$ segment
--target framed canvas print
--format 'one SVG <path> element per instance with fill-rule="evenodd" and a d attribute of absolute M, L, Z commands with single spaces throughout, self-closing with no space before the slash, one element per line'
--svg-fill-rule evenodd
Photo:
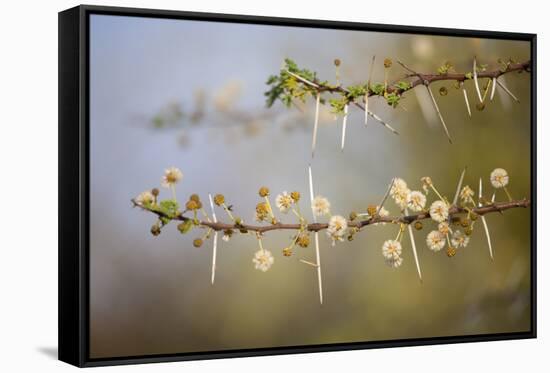
<path fill-rule="evenodd" d="M 78 366 L 89 366 L 510 339 L 533 338 L 536 334 L 536 202 L 535 148 L 536 36 L 531 34 L 445 29 L 88 6 L 80 6 L 59 13 L 59 359 Z"/>

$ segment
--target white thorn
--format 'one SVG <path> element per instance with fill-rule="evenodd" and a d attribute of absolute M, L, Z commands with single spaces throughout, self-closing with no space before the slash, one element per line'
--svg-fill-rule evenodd
<path fill-rule="evenodd" d="M 345 150 L 344 149 L 345 143 L 346 130 L 348 114 L 348 110 L 349 104 L 346 104 L 344 108 L 344 114 L 342 128 L 341 147 L 341 151 Z"/>
<path fill-rule="evenodd" d="M 217 230 L 214 234 L 213 243 L 212 267 L 211 270 L 211 283 L 213 286 L 215 279 L 216 264 L 217 252 L 217 242 L 218 234 Z M 217 219 L 215 213 L 213 199 L 210 193 L 209 196 L 209 200 L 212 213 L 212 215 L 214 223 L 217 223 Z"/>
<path fill-rule="evenodd" d="M 379 116 L 374 113 L 370 111 L 367 111 L 368 115 L 369 115 L 380 123 L 395 134 L 398 134 L 398 132 L 392 127 L 387 123 L 382 120 Z"/>
<path fill-rule="evenodd" d="M 393 177 L 381 201 L 377 210 L 377 214 L 379 213 L 388 197 L 395 181 L 395 177 L 394 179 Z"/>
<path fill-rule="evenodd" d="M 214 234 L 213 243 L 213 254 L 212 261 L 211 280 L 211 284 L 213 285 L 215 280 L 216 266 L 217 246 L 218 234 L 217 230 Z"/>
<path fill-rule="evenodd" d="M 471 110 L 467 94 L 466 90 L 463 83 L 461 83 L 463 93 L 466 105 L 468 112 L 469 117 L 471 117 Z"/>
<path fill-rule="evenodd" d="M 494 260 L 492 245 L 490 234 L 488 228 L 487 222 L 486 221 L 485 216 L 481 216 L 482 222 L 483 223 L 487 241 L 490 255 L 491 260 Z"/>
<path fill-rule="evenodd" d="M 475 87 L 477 92 L 480 103 L 484 102 L 483 101 L 483 100 L 480 89 L 478 80 L 477 67 L 476 57 L 474 57 L 473 62 L 473 74 Z"/>
<path fill-rule="evenodd" d="M 452 204 L 455 205 L 457 204 L 458 199 L 464 178 L 467 167 L 465 167 L 462 172 L 460 177 L 459 180 L 454 198 Z"/>
<path fill-rule="evenodd" d="M 312 158 L 314 155 L 316 144 L 317 133 L 319 117 L 320 99 L 320 92 L 317 93 L 316 102 L 316 106 L 315 117 L 313 133 L 312 144 Z"/>
<path fill-rule="evenodd" d="M 314 194 L 313 183 L 312 172 L 311 165 L 308 165 L 309 186 L 310 196 L 310 200 L 312 204 L 314 199 L 315 198 Z M 313 218 L 314 222 L 316 222 L 316 216 L 313 210 L 313 206 L 310 208 L 312 208 Z"/>
<path fill-rule="evenodd" d="M 490 101 L 493 101 L 494 96 L 496 87 L 496 79 L 494 76 L 492 79 L 492 85 L 491 90 Z"/>
<path fill-rule="evenodd" d="M 364 114 L 365 112 L 364 119 L 364 124 L 367 125 L 368 123 L 368 112 L 369 102 L 368 89 L 367 92 L 364 97 Z"/>
<path fill-rule="evenodd" d="M 449 142 L 452 143 L 452 141 L 448 130 L 444 120 L 441 113 L 434 96 L 428 84 L 426 87 L 430 95 L 431 100 L 438 115 L 441 123 L 443 127 Z"/>
<path fill-rule="evenodd" d="M 321 268 L 320 254 L 319 245 L 318 232 L 316 230 L 315 235 L 316 257 L 317 268 L 318 282 L 320 302 L 322 305 L 323 301 L 322 283 Z M 308 167 L 309 180 L 310 198 L 311 202 L 313 202 L 314 196 L 313 182 L 311 166 L 310 164 Z M 317 220 L 312 204 L 311 209 L 312 207 L 313 220 L 316 224 Z"/>
<path fill-rule="evenodd" d="M 482 205 L 481 199 L 482 197 L 482 179 L 481 177 L 479 181 L 478 198 L 478 207 L 481 207 Z"/>
<path fill-rule="evenodd" d="M 315 232 L 316 257 L 317 268 L 318 282 L 319 294 L 320 304 L 324 303 L 323 302 L 322 278 L 321 271 L 321 265 L 320 256 L 319 243 L 318 232 Z"/>
<path fill-rule="evenodd" d="M 498 80 L 496 80 L 496 82 L 507 94 L 511 96 L 513 100 L 519 103 L 520 101 L 505 85 Z"/>
<path fill-rule="evenodd" d="M 306 84 L 307 84 L 316 88 L 319 88 L 319 85 L 316 84 L 296 74 L 291 72 L 288 70 L 286 70 L 287 73 L 299 80 Z"/>
<path fill-rule="evenodd" d="M 421 271 L 415 243 L 415 241 L 412 228 L 410 224 L 407 224 L 409 234 L 414 257 L 416 265 L 419 278 L 422 283 L 422 275 Z M 408 215 L 408 209 L 405 209 L 405 214 Z"/>
<path fill-rule="evenodd" d="M 488 228 L 487 222 L 486 221 L 485 216 L 482 215 L 481 218 L 483 224 L 486 237 L 488 244 L 489 251 L 491 260 L 494 260 L 492 246 L 490 234 Z M 482 207 L 481 197 L 482 199 L 482 179 L 480 178 L 479 182 L 479 186 L 478 197 L 479 195 L 478 203 L 478 207 Z"/>

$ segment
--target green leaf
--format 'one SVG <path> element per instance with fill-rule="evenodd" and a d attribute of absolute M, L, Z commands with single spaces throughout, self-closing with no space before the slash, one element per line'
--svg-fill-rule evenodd
<path fill-rule="evenodd" d="M 162 200 L 159 204 L 155 206 L 151 206 L 152 210 L 160 213 L 159 220 L 165 225 L 169 223 L 173 219 L 178 216 L 178 212 L 179 206 L 177 202 L 173 200 Z"/>
<path fill-rule="evenodd" d="M 400 81 L 396 83 L 395 86 L 397 88 L 404 91 L 410 89 L 412 87 L 411 83 L 404 81 Z"/>
<path fill-rule="evenodd" d="M 193 225 L 193 221 L 189 219 L 177 225 L 178 230 L 183 234 L 187 233 L 192 229 Z"/>
<path fill-rule="evenodd" d="M 366 86 L 363 86 L 360 85 L 356 86 L 351 86 L 347 87 L 348 92 L 346 95 L 350 101 L 354 101 L 357 98 L 364 96 L 367 92 Z"/>
<path fill-rule="evenodd" d="M 385 97 L 388 104 L 389 105 L 395 108 L 398 104 L 400 100 L 401 96 L 397 94 L 394 92 L 387 94 Z"/>
<path fill-rule="evenodd" d="M 375 84 L 371 84 L 369 88 L 371 92 L 372 92 L 376 95 L 382 95 L 384 92 L 384 84 L 382 83 L 373 83 Z"/>
<path fill-rule="evenodd" d="M 453 64 L 447 61 L 441 66 L 437 69 L 438 74 L 443 75 L 447 74 L 453 70 L 454 69 Z"/>
<path fill-rule="evenodd" d="M 345 98 L 341 98 L 339 99 L 330 99 L 329 102 L 332 108 L 332 113 L 339 114 L 344 112 L 345 104 L 346 106 L 347 102 Z"/>
<path fill-rule="evenodd" d="M 286 57 L 285 63 L 279 74 L 280 75 L 270 75 L 265 83 L 270 86 L 270 89 L 264 93 L 267 107 L 271 107 L 279 99 L 285 106 L 290 107 L 293 99 L 298 99 L 304 102 L 308 96 L 312 96 L 317 93 L 314 88 L 292 75 L 296 75 L 308 81 L 316 81 L 316 73 L 306 69 L 300 69 L 294 61 Z"/>

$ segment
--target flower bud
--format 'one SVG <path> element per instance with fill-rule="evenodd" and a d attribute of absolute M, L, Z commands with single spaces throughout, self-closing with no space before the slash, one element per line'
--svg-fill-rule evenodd
<path fill-rule="evenodd" d="M 296 242 L 299 246 L 304 248 L 309 246 L 310 240 L 309 234 L 304 232 L 304 233 L 299 234 L 299 235 Z"/>
<path fill-rule="evenodd" d="M 189 210 L 193 211 L 198 209 L 198 205 L 196 201 L 192 200 L 190 200 L 186 202 L 186 209 Z"/>
<path fill-rule="evenodd" d="M 154 236 L 158 236 L 161 232 L 161 230 L 159 226 L 157 225 L 159 224 L 156 224 L 151 227 L 151 232 L 153 235 Z"/>
<path fill-rule="evenodd" d="M 448 247 L 446 251 L 446 253 L 448 257 L 452 257 L 456 255 L 456 249 L 452 247 Z"/>
<path fill-rule="evenodd" d="M 224 195 L 220 194 L 216 194 L 214 198 L 214 203 L 218 206 L 224 205 L 225 199 Z"/>
<path fill-rule="evenodd" d="M 261 197 L 265 197 L 269 196 L 269 189 L 266 187 L 264 186 L 259 189 L 259 194 Z"/>

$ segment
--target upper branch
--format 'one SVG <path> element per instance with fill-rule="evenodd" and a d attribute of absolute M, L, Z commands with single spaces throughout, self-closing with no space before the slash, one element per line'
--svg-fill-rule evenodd
<path fill-rule="evenodd" d="M 402 79 L 398 79 L 388 84 L 386 91 L 389 94 L 393 93 L 400 94 L 413 89 L 419 85 L 428 85 L 436 81 L 454 81 L 463 82 L 472 78 L 469 73 L 447 73 L 443 74 L 435 73 L 421 73 L 411 71 Z M 513 72 L 530 71 L 531 61 L 529 60 L 524 62 L 511 64 L 505 69 L 486 70 L 477 74 L 478 78 L 497 78 L 502 75 Z M 314 80 L 313 82 L 319 87 L 315 88 L 320 92 L 341 93 L 347 95 L 351 94 L 349 90 L 340 85 L 333 86 Z M 400 88 L 394 85 L 406 78 L 416 78 L 410 83 L 410 87 L 406 88 Z M 369 89 L 368 96 L 375 96 L 380 95 Z M 364 109 L 360 104 L 359 107 Z"/>

